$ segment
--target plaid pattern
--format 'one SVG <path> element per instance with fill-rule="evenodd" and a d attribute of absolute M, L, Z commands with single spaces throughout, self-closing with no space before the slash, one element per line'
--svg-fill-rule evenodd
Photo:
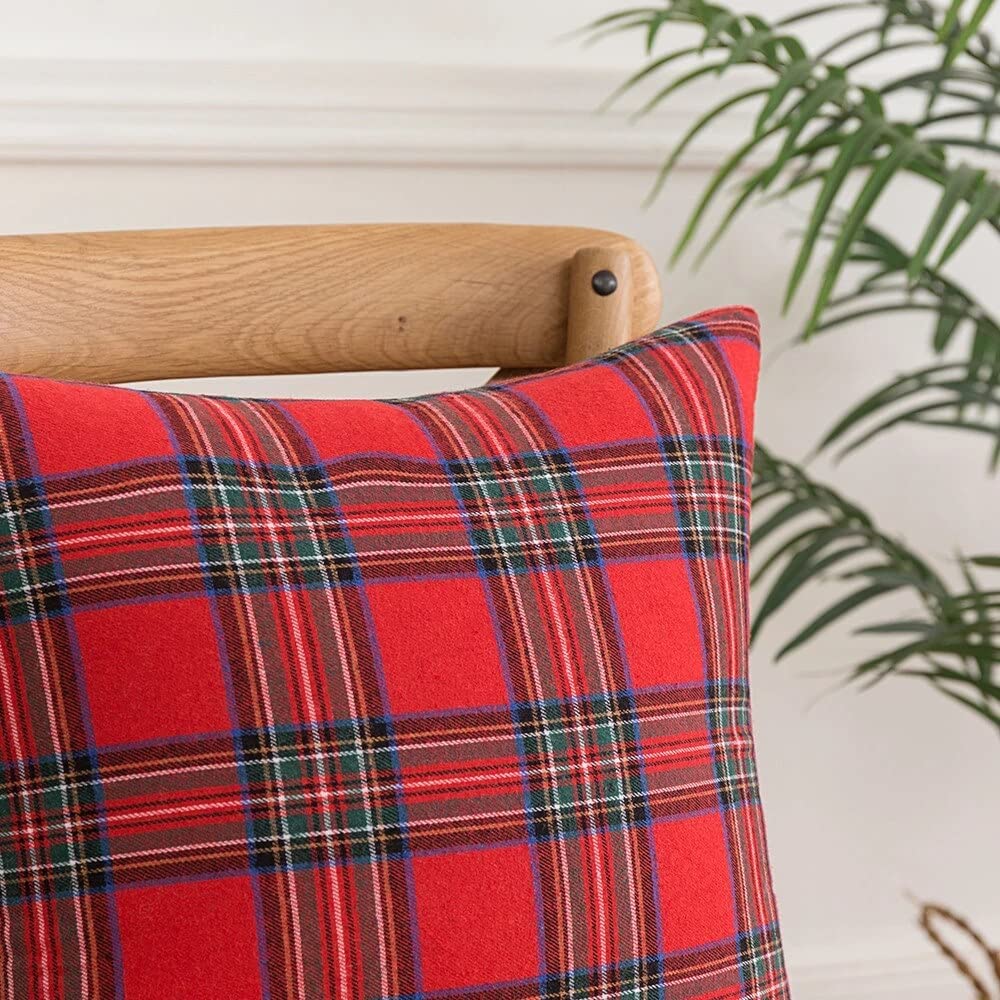
<path fill-rule="evenodd" d="M 757 361 L 757 317 L 739 308 L 705 313 L 581 365 L 484 389 L 394 402 L 235 400 L 143 392 L 0 376 L 0 1000 L 67 998 L 346 998 L 779 1000 L 788 997 L 765 849 L 748 712 L 746 570 L 751 421 Z"/>

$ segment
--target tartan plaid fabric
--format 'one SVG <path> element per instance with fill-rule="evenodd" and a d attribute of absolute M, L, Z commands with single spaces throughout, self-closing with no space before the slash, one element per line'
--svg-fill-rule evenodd
<path fill-rule="evenodd" d="M 0 387 L 0 1000 L 64 998 L 346 998 L 780 1000 L 787 995 L 754 766 L 746 682 L 748 474 L 758 347 L 755 314 L 737 307 L 700 315 L 579 366 L 478 390 L 394 402 L 238 400 L 141 392 L 6 375 Z"/>

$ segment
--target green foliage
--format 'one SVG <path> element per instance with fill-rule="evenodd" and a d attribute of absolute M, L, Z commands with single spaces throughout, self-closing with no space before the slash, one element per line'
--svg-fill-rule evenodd
<path fill-rule="evenodd" d="M 753 579 L 754 585 L 768 585 L 754 615 L 753 634 L 801 590 L 821 579 L 840 583 L 838 597 L 785 641 L 777 655 L 779 660 L 808 643 L 829 626 L 849 616 L 866 613 L 870 619 L 855 632 L 887 642 L 886 648 L 851 667 L 848 677 L 868 687 L 891 674 L 919 678 L 934 685 L 942 693 L 977 712 L 1000 730 L 1000 589 L 984 589 L 975 575 L 977 569 L 1000 570 L 1000 556 L 983 556 L 958 561 L 963 586 L 955 590 L 916 552 L 882 532 L 865 512 L 828 487 L 812 480 L 799 466 L 776 458 L 759 443 L 755 459 L 754 490 L 759 522 L 752 535 L 760 562 Z M 892 594 L 898 601 L 877 616 L 881 601 Z M 898 611 L 899 599 L 906 600 L 906 611 Z"/>
<path fill-rule="evenodd" d="M 818 333 L 891 313 L 932 314 L 933 320 L 932 348 L 937 355 L 946 352 L 964 332 L 969 347 L 963 358 L 941 362 L 895 377 L 852 408 L 826 433 L 819 448 L 838 447 L 840 458 L 886 431 L 905 425 L 962 429 L 988 436 L 992 443 L 992 465 L 995 470 L 1000 462 L 1000 322 L 958 284 L 918 257 L 909 255 L 887 235 L 868 225 L 861 227 L 848 259 L 863 275 L 854 288 L 831 301 L 816 329 Z"/>
<path fill-rule="evenodd" d="M 802 335 L 803 340 L 894 312 L 927 317 L 933 363 L 892 378 L 840 417 L 818 446 L 845 456 L 880 435 L 902 428 L 949 428 L 974 432 L 989 441 L 994 469 L 1000 466 L 1000 321 L 948 272 L 972 238 L 1000 236 L 1000 183 L 993 177 L 1000 151 L 992 130 L 1000 111 L 1000 53 L 982 27 L 994 0 L 843 0 L 811 7 L 775 22 L 707 0 L 666 0 L 610 14 L 585 29 L 592 40 L 624 31 L 641 33 L 648 61 L 613 94 L 612 101 L 639 89 L 651 92 L 636 114 L 640 119 L 700 80 L 721 91 L 714 106 L 693 122 L 661 168 L 649 198 L 652 202 L 697 140 L 733 111 L 752 109 L 744 139 L 713 173 L 681 232 L 673 260 L 701 242 L 699 260 L 709 253 L 739 215 L 764 199 L 807 199 L 807 217 L 784 293 L 786 308 L 802 294 L 807 274 L 819 272 Z M 757 553 L 769 550 L 754 580 L 763 590 L 753 634 L 803 588 L 834 574 L 849 589 L 784 644 L 782 657 L 849 615 L 868 613 L 882 597 L 909 595 L 917 609 L 911 617 L 872 623 L 858 631 L 886 642 L 886 651 L 855 666 L 850 676 L 867 684 L 892 674 L 921 677 L 1000 727 L 1000 590 L 982 590 L 975 573 L 1000 568 L 1000 555 L 957 561 L 962 584 L 956 591 L 911 549 L 881 533 L 863 511 L 758 445 L 755 488 Z M 913 247 L 906 247 L 876 226 L 874 217 L 885 192 L 905 176 L 931 187 L 932 197 L 913 202 L 921 228 Z M 805 35 L 821 33 L 823 48 L 811 47 Z M 905 71 L 891 58 L 906 49 Z"/>
<path fill-rule="evenodd" d="M 955 150 L 975 150 L 987 157 L 1000 151 L 989 135 L 1000 92 L 1000 58 L 987 35 L 976 33 L 993 1 L 979 3 L 967 21 L 960 1 L 944 11 L 923 0 L 873 0 L 827 4 L 770 24 L 761 18 L 701 0 L 676 1 L 612 14 L 590 26 L 591 37 L 641 28 L 650 55 L 669 25 L 690 28 L 700 40 L 655 57 L 620 88 L 616 97 L 667 73 L 670 79 L 638 111 L 643 116 L 703 77 L 745 76 L 748 68 L 764 78 L 764 84 L 732 94 L 695 123 L 661 169 L 653 193 L 654 198 L 693 141 L 734 107 L 752 101 L 759 107 L 752 133 L 716 172 L 691 215 L 675 251 L 675 260 L 693 243 L 728 182 L 743 170 L 721 222 L 708 238 L 705 250 L 712 248 L 739 211 L 755 198 L 814 187 L 813 207 L 786 290 L 786 305 L 795 298 L 823 234 L 833 239 L 804 335 L 817 329 L 857 238 L 884 191 L 899 174 L 914 174 L 942 190 L 927 219 L 911 276 L 913 281 L 935 248 L 944 244 L 933 265 L 939 270 L 982 223 L 1000 233 L 1000 185 L 985 171 L 956 160 Z M 813 54 L 790 29 L 847 9 L 865 13 L 864 23 Z M 930 67 L 874 86 L 861 75 L 870 63 L 904 47 L 928 51 Z M 977 122 L 979 135 L 941 136 L 943 122 Z M 926 99 L 917 112 L 894 111 L 894 99 L 915 92 Z M 835 213 L 837 202 L 853 179 L 858 179 L 845 210 Z"/>

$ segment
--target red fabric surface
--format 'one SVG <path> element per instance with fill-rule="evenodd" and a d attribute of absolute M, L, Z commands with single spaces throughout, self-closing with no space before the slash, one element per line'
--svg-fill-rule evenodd
<path fill-rule="evenodd" d="M 736 307 L 697 315 L 585 364 L 484 389 L 390 402 L 243 400 L 151 393 L 0 375 L 0 1000 L 205 1000 L 267 997 L 271 1000 L 503 1000 L 668 997 L 680 1000 L 787 1000 L 754 761 L 746 661 L 749 486 L 759 331 L 752 311 Z"/>

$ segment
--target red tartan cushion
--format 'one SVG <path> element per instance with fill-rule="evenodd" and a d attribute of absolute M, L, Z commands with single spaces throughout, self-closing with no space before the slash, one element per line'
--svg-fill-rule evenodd
<path fill-rule="evenodd" d="M 785 998 L 787 993 L 765 849 L 748 714 L 746 583 L 748 487 L 759 329 L 749 309 L 709 311 L 582 365 L 483 389 L 394 402 L 237 400 L 140 392 L 9 375 L 0 382 L 0 1000 L 47 998 L 505 998 Z"/>

